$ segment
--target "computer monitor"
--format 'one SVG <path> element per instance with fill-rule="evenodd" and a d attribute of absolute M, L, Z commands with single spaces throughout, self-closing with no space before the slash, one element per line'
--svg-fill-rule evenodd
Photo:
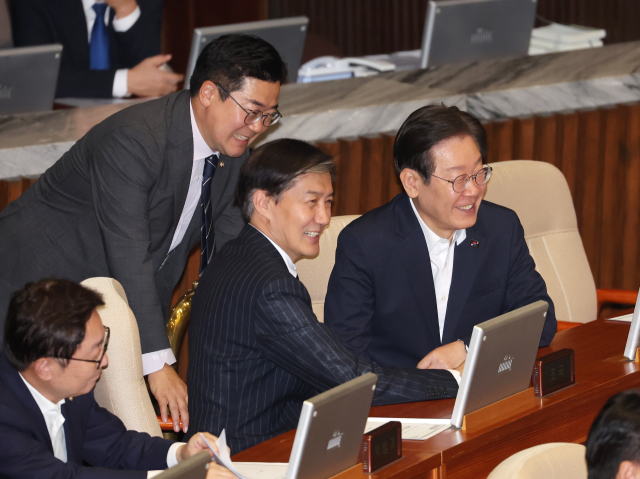
<path fill-rule="evenodd" d="M 288 67 L 287 83 L 296 83 L 298 70 L 300 68 L 309 19 L 305 16 L 297 17 L 251 22 L 201 28 L 196 28 L 194 32 L 184 85 L 185 89 L 189 88 L 190 80 L 198 57 L 205 46 L 214 39 L 227 34 L 244 34 L 256 36 L 270 43 L 278 52 Z"/>
<path fill-rule="evenodd" d="M 424 28 L 421 55 L 421 68 L 454 63 L 470 62 L 502 57 L 514 57 L 527 55 L 536 12 L 537 0 L 430 0 Z"/>
<path fill-rule="evenodd" d="M 57 44 L 37 46 L 22 47 L 0 50 L 0 115 L 39 111 L 52 109 L 58 77 L 62 51 L 62 45 Z"/>
<path fill-rule="evenodd" d="M 630 360 L 635 361 L 640 338 L 640 290 L 638 296 L 632 318 L 629 332 L 624 353 L 624 356 Z"/>

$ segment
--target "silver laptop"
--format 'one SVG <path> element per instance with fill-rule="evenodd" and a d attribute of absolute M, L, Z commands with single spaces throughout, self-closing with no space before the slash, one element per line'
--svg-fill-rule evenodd
<path fill-rule="evenodd" d="M 22 47 L 0 50 L 0 115 L 46 110 L 52 109 L 57 82 L 62 50 L 62 44 L 27 47 Z"/>
<path fill-rule="evenodd" d="M 197 59 L 205 46 L 213 40 L 223 35 L 230 34 L 244 34 L 257 36 L 271 44 L 278 52 L 288 67 L 288 83 L 296 83 L 298 70 L 300 68 L 309 20 L 306 16 L 242 23 L 202 28 L 198 28 L 194 30 L 191 48 L 184 85 L 185 89 L 189 89 L 190 79 L 196 64 Z"/>
<path fill-rule="evenodd" d="M 211 455 L 207 452 L 203 451 L 194 455 L 154 477 L 157 479 L 205 479 L 207 473 L 208 465 L 211 461 Z"/>
<path fill-rule="evenodd" d="M 531 33 L 535 19 L 537 0 L 430 0 L 423 34 L 421 68 L 453 63 L 478 61 L 492 58 L 524 56 L 528 54 Z"/>
<path fill-rule="evenodd" d="M 325 479 L 356 465 L 368 416 L 378 376 L 372 373 L 367 373 L 310 399 L 304 402 L 287 469 L 286 479 Z"/>
<path fill-rule="evenodd" d="M 531 304 L 482 323 L 474 327 L 460 386 L 455 403 L 451 420 L 452 427 L 462 428 L 464 415 L 525 390 L 529 387 L 535 359 L 542 333 L 549 304 L 543 300 Z"/>
<path fill-rule="evenodd" d="M 640 339 L 640 290 L 638 296 L 632 318 L 624 353 L 624 356 L 631 361 L 635 361 Z"/>

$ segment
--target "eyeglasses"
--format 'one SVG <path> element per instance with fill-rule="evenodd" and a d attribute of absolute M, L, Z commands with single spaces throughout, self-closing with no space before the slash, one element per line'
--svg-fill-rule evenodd
<path fill-rule="evenodd" d="M 487 165 L 483 165 L 482 169 L 475 174 L 471 176 L 464 174 L 457 177 L 453 180 L 448 180 L 444 178 L 439 177 L 435 175 L 430 175 L 436 178 L 446 181 L 452 184 L 454 192 L 461 193 L 467 188 L 469 184 L 471 179 L 473 179 L 477 186 L 482 186 L 486 184 L 489 180 L 491 176 L 492 171 L 492 167 Z"/>
<path fill-rule="evenodd" d="M 259 110 L 247 110 L 231 96 L 230 92 L 228 92 L 225 88 L 218 84 L 215 84 L 220 88 L 248 115 L 245 118 L 244 123 L 248 125 L 254 124 L 263 118 L 263 124 L 266 128 L 278 122 L 282 116 L 280 112 L 276 109 L 274 113 L 267 114 Z"/>
<path fill-rule="evenodd" d="M 71 358 L 57 357 L 55 358 L 60 359 L 73 360 L 85 362 L 97 363 L 97 369 L 99 369 L 107 349 L 109 343 L 110 333 L 110 328 L 104 325 L 105 332 L 105 336 L 101 348 L 102 349 L 100 357 L 98 360 L 94 360 L 75 358 L 71 357 Z"/>

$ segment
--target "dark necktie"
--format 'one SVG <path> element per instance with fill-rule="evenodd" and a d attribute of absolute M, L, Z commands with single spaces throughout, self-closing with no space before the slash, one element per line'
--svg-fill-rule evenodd
<path fill-rule="evenodd" d="M 202 182 L 201 197 L 201 258 L 199 274 L 201 276 L 205 268 L 213 255 L 215 251 L 215 243 L 214 232 L 212 226 L 211 188 L 211 182 L 216 170 L 215 162 L 218 158 L 214 155 L 205 159 Z"/>
<path fill-rule="evenodd" d="M 92 7 L 96 13 L 96 19 L 92 28 L 90 44 L 90 69 L 95 70 L 106 70 L 110 68 L 109 59 L 109 40 L 107 28 L 104 19 L 106 10 L 108 5 L 105 3 L 95 3 Z"/>

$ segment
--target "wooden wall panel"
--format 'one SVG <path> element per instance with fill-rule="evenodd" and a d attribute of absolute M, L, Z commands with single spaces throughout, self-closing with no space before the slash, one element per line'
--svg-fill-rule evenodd
<path fill-rule="evenodd" d="M 339 215 L 338 210 L 342 196 L 340 191 L 341 189 L 342 176 L 339 172 L 341 165 L 339 146 L 337 142 L 330 140 L 322 140 L 317 142 L 316 141 L 316 146 L 326 153 L 330 155 L 334 158 L 336 166 L 334 181 L 334 195 L 332 207 L 332 215 L 335 216 Z"/>
<path fill-rule="evenodd" d="M 632 288 L 640 284 L 640 264 L 638 239 L 640 235 L 640 189 L 637 184 L 640 176 L 640 103 L 622 107 L 626 112 L 626 129 L 624 139 L 623 154 L 619 165 L 623 167 L 622 182 L 624 186 L 624 197 L 625 203 L 623 207 L 622 231 L 619 235 L 622 244 L 618 245 L 623 255 L 622 268 L 617 287 Z"/>

